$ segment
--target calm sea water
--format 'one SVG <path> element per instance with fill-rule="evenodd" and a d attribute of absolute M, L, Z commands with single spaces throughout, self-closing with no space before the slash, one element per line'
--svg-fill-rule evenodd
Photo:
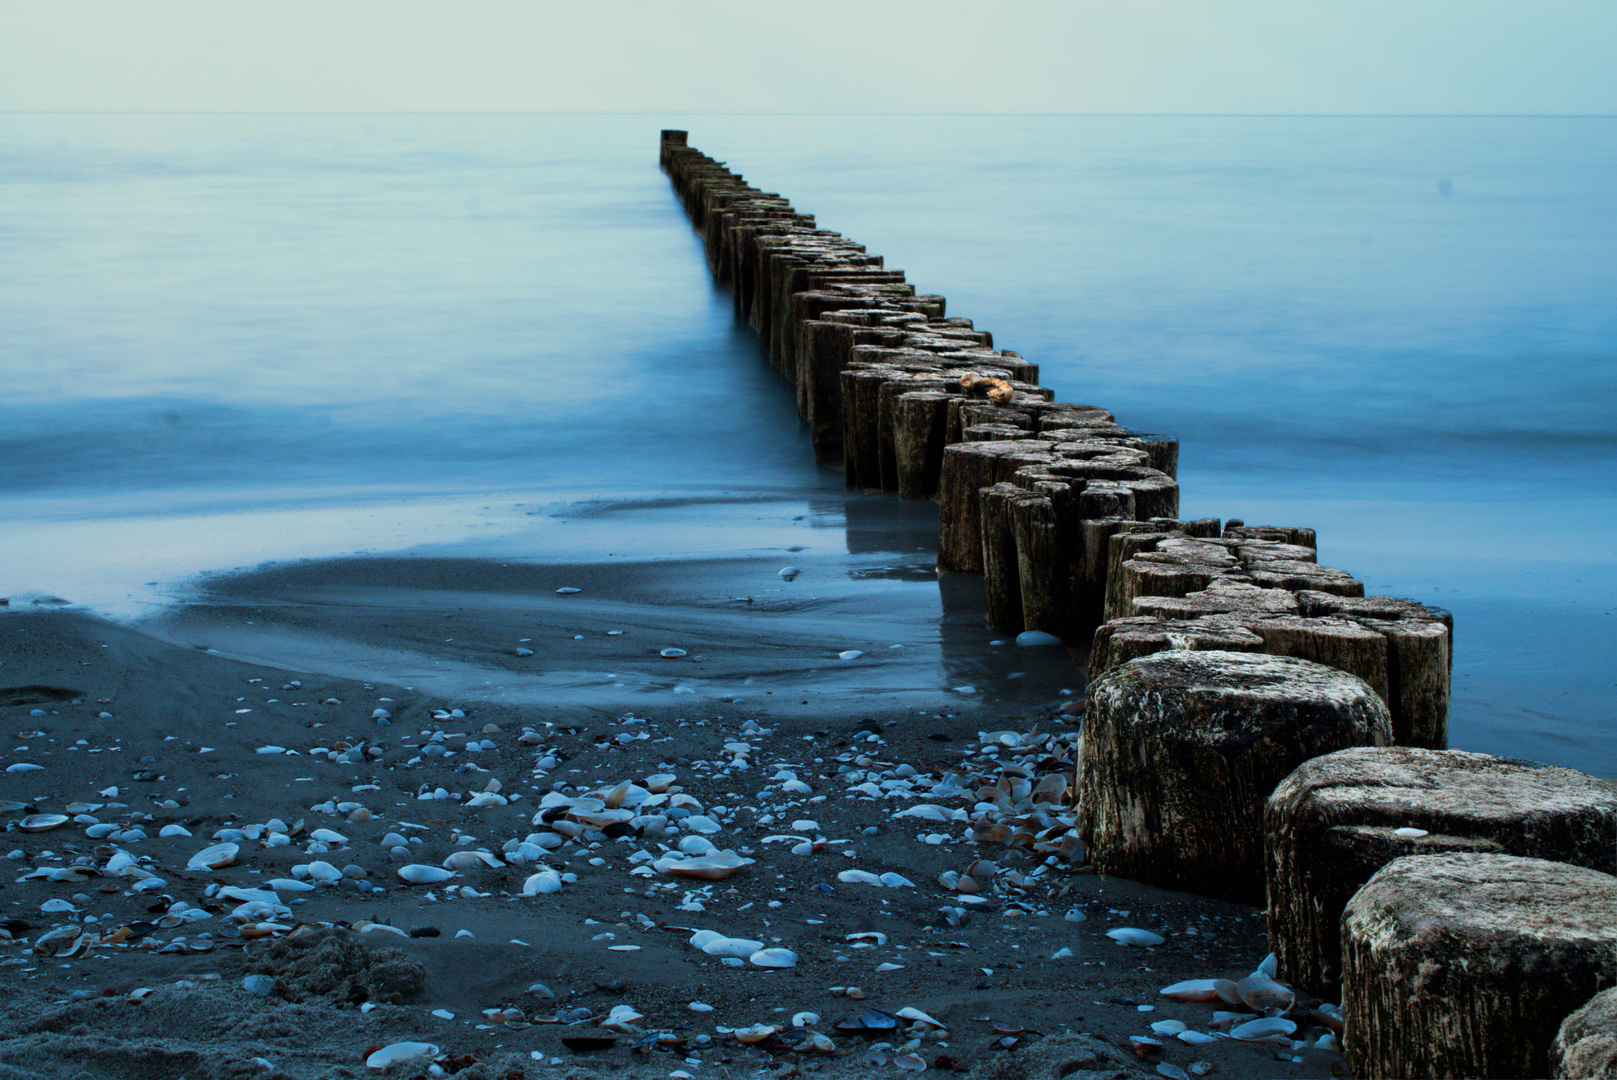
<path fill-rule="evenodd" d="M 858 241 L 1041 366 L 1060 399 L 1104 405 L 1132 426 L 1179 436 L 1185 513 L 1318 528 L 1322 560 L 1353 572 L 1372 588 L 1450 607 L 1458 618 L 1453 744 L 1617 774 L 1617 543 L 1617 119 L 1418 118 L 258 116 L 0 115 L 0 595 L 56 594 L 125 616 L 150 609 L 184 575 L 258 561 L 463 541 L 534 551 L 523 521 L 548 501 L 731 490 L 837 503 L 841 477 L 814 468 L 789 398 L 709 279 L 697 244 L 655 163 L 658 128 L 688 126 L 694 144 Z"/>

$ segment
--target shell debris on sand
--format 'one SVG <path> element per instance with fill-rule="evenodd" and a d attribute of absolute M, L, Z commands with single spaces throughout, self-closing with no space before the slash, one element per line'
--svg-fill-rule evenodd
<path fill-rule="evenodd" d="M 586 1007 L 605 1054 L 677 1051 L 716 1064 L 728 1031 L 779 1028 L 747 1046 L 776 1060 L 861 1053 L 874 1039 L 889 1064 L 967 1060 L 999 1048 L 966 1047 L 958 1034 L 972 1006 L 1012 987 L 1006 972 L 1061 987 L 1114 972 L 1102 932 L 1131 922 L 1108 907 L 1078 845 L 1070 779 L 1078 746 L 1076 731 L 1000 728 L 895 752 L 883 723 L 785 737 L 757 718 L 708 716 L 572 720 L 480 706 L 430 707 L 405 695 L 344 686 L 309 696 L 318 726 L 267 727 L 269 687 L 232 706 L 206 743 L 252 760 L 252 798 L 221 799 L 244 788 L 221 750 L 189 750 L 213 782 L 129 778 L 167 776 L 159 744 L 43 804 L 20 796 L 9 818 L 62 813 L 69 819 L 37 834 L 14 830 L 36 926 L 8 932 L 26 955 L 87 971 L 86 958 L 151 962 L 207 953 L 254 962 L 276 943 L 345 930 L 371 949 L 403 949 L 423 958 L 430 973 L 470 963 L 488 977 L 509 970 L 511 987 L 441 1001 L 432 981 L 402 1005 L 419 1022 L 373 1044 L 419 1043 L 447 1062 L 475 1026 L 542 1033 L 566 1056 L 556 1037 Z M 624 999 L 602 1004 L 580 980 L 524 966 L 575 948 Z M 875 1006 L 851 1029 L 823 1007 L 832 999 Z M 231 984 L 243 1000 L 280 1002 L 260 976 L 247 986 L 244 971 Z M 1191 940 L 1177 923 L 1148 961 Z M 1168 930 L 1170 922 L 1135 909 L 1132 922 Z M 535 973 L 557 994 L 530 994 Z M 371 999 L 352 1016 L 383 1017 Z M 745 1003 L 773 1001 L 778 1016 Z M 1242 1022 L 1267 1018 L 1241 1005 Z"/>

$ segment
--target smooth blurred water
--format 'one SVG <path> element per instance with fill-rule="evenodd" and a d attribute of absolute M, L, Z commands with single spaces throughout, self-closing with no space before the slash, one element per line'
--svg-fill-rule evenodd
<path fill-rule="evenodd" d="M 840 492 L 840 477 L 815 470 L 789 398 L 710 281 L 697 244 L 655 163 L 657 129 L 689 126 L 692 142 L 855 240 L 1034 361 L 1060 399 L 1105 405 L 1129 425 L 1179 436 L 1185 513 L 1319 528 L 1322 560 L 1356 573 L 1369 587 L 1451 607 L 1458 618 L 1454 744 L 1617 773 L 1610 735 L 1617 704 L 1617 495 L 1617 120 L 1533 118 L 759 117 L 0 115 L 0 592 L 56 592 L 112 609 L 148 579 L 256 561 L 510 533 L 545 500 L 723 489 L 787 495 Z"/>

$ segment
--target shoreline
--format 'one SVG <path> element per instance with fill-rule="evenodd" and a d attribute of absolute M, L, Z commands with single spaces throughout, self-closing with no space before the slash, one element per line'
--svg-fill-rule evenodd
<path fill-rule="evenodd" d="M 53 813 L 75 799 L 105 804 L 94 816 L 121 825 L 149 813 L 148 838 L 120 845 L 165 880 L 161 890 L 134 894 L 120 878 L 9 883 L 0 895 L 28 941 L 64 917 L 40 912 L 49 900 L 65 900 L 108 927 L 146 920 L 158 894 L 214 910 L 205 921 L 155 932 L 152 942 L 215 934 L 207 952 L 98 948 L 89 956 L 41 962 L 20 942 L 5 949 L 4 1013 L 13 1038 L 0 1041 L 0 1065 L 44 1076 L 76 1076 L 78 1056 L 94 1050 L 137 1074 L 193 1054 L 196 1076 L 237 1075 L 259 1056 L 273 1065 L 257 1075 L 319 1076 L 340 1065 L 361 1074 L 364 1048 L 395 1039 L 422 1039 L 490 1063 L 520 1055 L 527 1076 L 646 1075 L 722 1075 L 714 1066 L 867 1075 L 870 1041 L 835 1031 L 831 1023 L 854 1007 L 919 1008 L 950 1026 L 921 1049 L 985 1076 L 1038 1075 L 1092 1045 L 1064 1032 L 1091 1034 L 1126 1059 L 1130 1035 L 1150 1035 L 1150 1021 L 1177 1018 L 1205 1031 L 1212 1009 L 1157 997 L 1174 980 L 1246 974 L 1266 951 L 1260 911 L 1089 874 L 1059 874 L 1021 890 L 1001 876 L 984 891 L 991 905 L 954 927 L 939 910 L 956 901 L 935 879 L 1003 849 L 964 840 L 960 829 L 892 818 L 918 796 L 873 800 L 849 795 L 836 770 L 866 756 L 889 776 L 906 764 L 925 778 L 983 766 L 977 732 L 1006 726 L 989 702 L 961 695 L 955 716 L 805 693 L 810 709 L 689 698 L 632 711 L 455 699 L 319 674 L 258 667 L 74 612 L 39 610 L 0 617 L 5 686 L 57 687 L 80 697 L 0 705 L 13 741 L 11 758 L 44 764 L 43 770 L 0 774 L 5 796 Z M 398 861 L 375 841 L 393 828 L 421 837 L 419 862 L 433 866 L 459 848 L 500 848 L 526 833 L 539 795 L 559 784 L 576 793 L 667 769 L 704 808 L 724 807 L 718 841 L 758 861 L 720 883 L 634 877 L 631 855 L 675 840 L 637 837 L 549 854 L 542 860 L 579 877 L 554 895 L 513 897 L 534 865 L 466 872 L 452 882 L 485 895 L 459 896 L 397 880 Z M 401 948 L 424 967 L 422 993 L 363 1013 L 345 1000 L 254 998 L 239 983 L 276 941 L 231 938 L 228 908 L 204 896 L 211 881 L 248 887 L 318 857 L 363 868 L 366 882 L 289 895 L 292 922 L 377 922 L 439 929 L 438 938 L 359 935 Z M 598 1058 L 561 1048 L 557 1025 L 478 1030 L 482 1008 L 516 1007 L 535 1017 L 568 1007 L 592 1009 L 591 1029 L 622 1003 L 644 1014 L 638 1027 L 709 1035 L 713 1047 L 640 1059 L 624 1035 Z M 1186 1047 L 1170 1039 L 1160 1061 L 1213 1061 L 1225 1075 L 1326 1076 L 1336 1055 L 1308 1049 L 1302 1069 L 1258 1043 Z M 800 1011 L 816 1011 L 842 1056 L 801 1058 L 779 1048 L 765 1064 L 717 1029 L 789 1022 Z M 792 971 L 728 968 L 657 924 L 740 932 L 800 954 Z M 212 873 L 182 869 L 217 829 L 278 818 L 306 829 L 288 848 L 245 845 L 237 864 Z M 100 865 L 79 824 L 41 833 L 18 832 L 18 811 L 6 815 L 18 873 L 73 863 L 76 853 Z M 469 792 L 499 778 L 510 805 L 477 808 L 414 797 L 421 787 Z M 322 760 L 313 746 L 379 741 L 382 756 L 358 767 Z M 395 609 L 357 607 L 325 615 L 361 635 L 398 617 Z M 904 874 L 916 887 L 879 889 L 837 881 L 844 868 Z M 1103 935 L 1119 925 L 1159 930 L 1168 942 L 1151 950 L 1118 946 Z M 422 758 L 426 735 L 443 730 L 452 746 L 482 736 L 492 750 Z M 767 837 L 790 834 L 801 817 L 828 846 L 804 856 Z M 326 800 L 362 800 L 374 816 L 362 823 L 312 809 Z M 326 856 L 307 853 L 308 832 L 323 826 L 350 838 Z M 1002 1050 L 991 1020 L 1039 1030 Z M 194 1008 L 211 1019 L 207 1037 L 193 1037 L 182 1019 Z M 743 769 L 723 746 L 740 738 L 753 748 Z M 782 791 L 781 769 L 795 773 L 813 794 Z M 885 933 L 885 944 L 863 949 L 846 934 Z M 1051 701 L 1043 730 L 1070 733 Z M 1007 850 L 997 857 L 1007 870 L 1037 866 Z M 697 893 L 706 884 L 706 911 L 680 910 Z M 532 770 L 547 753 L 561 760 L 543 776 Z M 520 742 L 524 727 L 544 734 L 541 747 Z M 861 1003 L 828 991 L 862 985 Z M 485 626 L 480 613 L 460 616 L 462 629 Z M 540 981 L 557 1000 L 525 993 Z M 193 836 L 157 836 L 176 823 Z M 257 751 L 281 745 L 298 756 Z"/>

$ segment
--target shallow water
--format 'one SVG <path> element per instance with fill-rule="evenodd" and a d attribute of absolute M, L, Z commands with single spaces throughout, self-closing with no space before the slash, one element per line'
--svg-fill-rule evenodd
<path fill-rule="evenodd" d="M 709 279 L 698 246 L 654 161 L 658 128 L 689 126 L 692 142 L 870 249 L 1036 362 L 1060 399 L 1105 405 L 1131 426 L 1179 436 L 1185 513 L 1318 528 L 1322 560 L 1356 573 L 1369 587 L 1452 608 L 1457 618 L 1453 744 L 1617 774 L 1608 734 L 1617 700 L 1617 557 L 1609 537 L 1617 515 L 1616 214 L 1617 119 L 1435 118 L 244 116 L 4 115 L 0 129 L 0 595 L 57 594 L 121 616 L 156 611 L 187 575 L 280 559 L 420 548 L 510 556 L 570 551 L 567 508 L 595 501 L 737 492 L 844 507 L 840 476 L 815 469 L 788 395 Z M 705 541 L 672 517 L 636 536 L 645 552 L 687 555 L 693 542 L 748 555 L 768 545 L 716 502 Z"/>

